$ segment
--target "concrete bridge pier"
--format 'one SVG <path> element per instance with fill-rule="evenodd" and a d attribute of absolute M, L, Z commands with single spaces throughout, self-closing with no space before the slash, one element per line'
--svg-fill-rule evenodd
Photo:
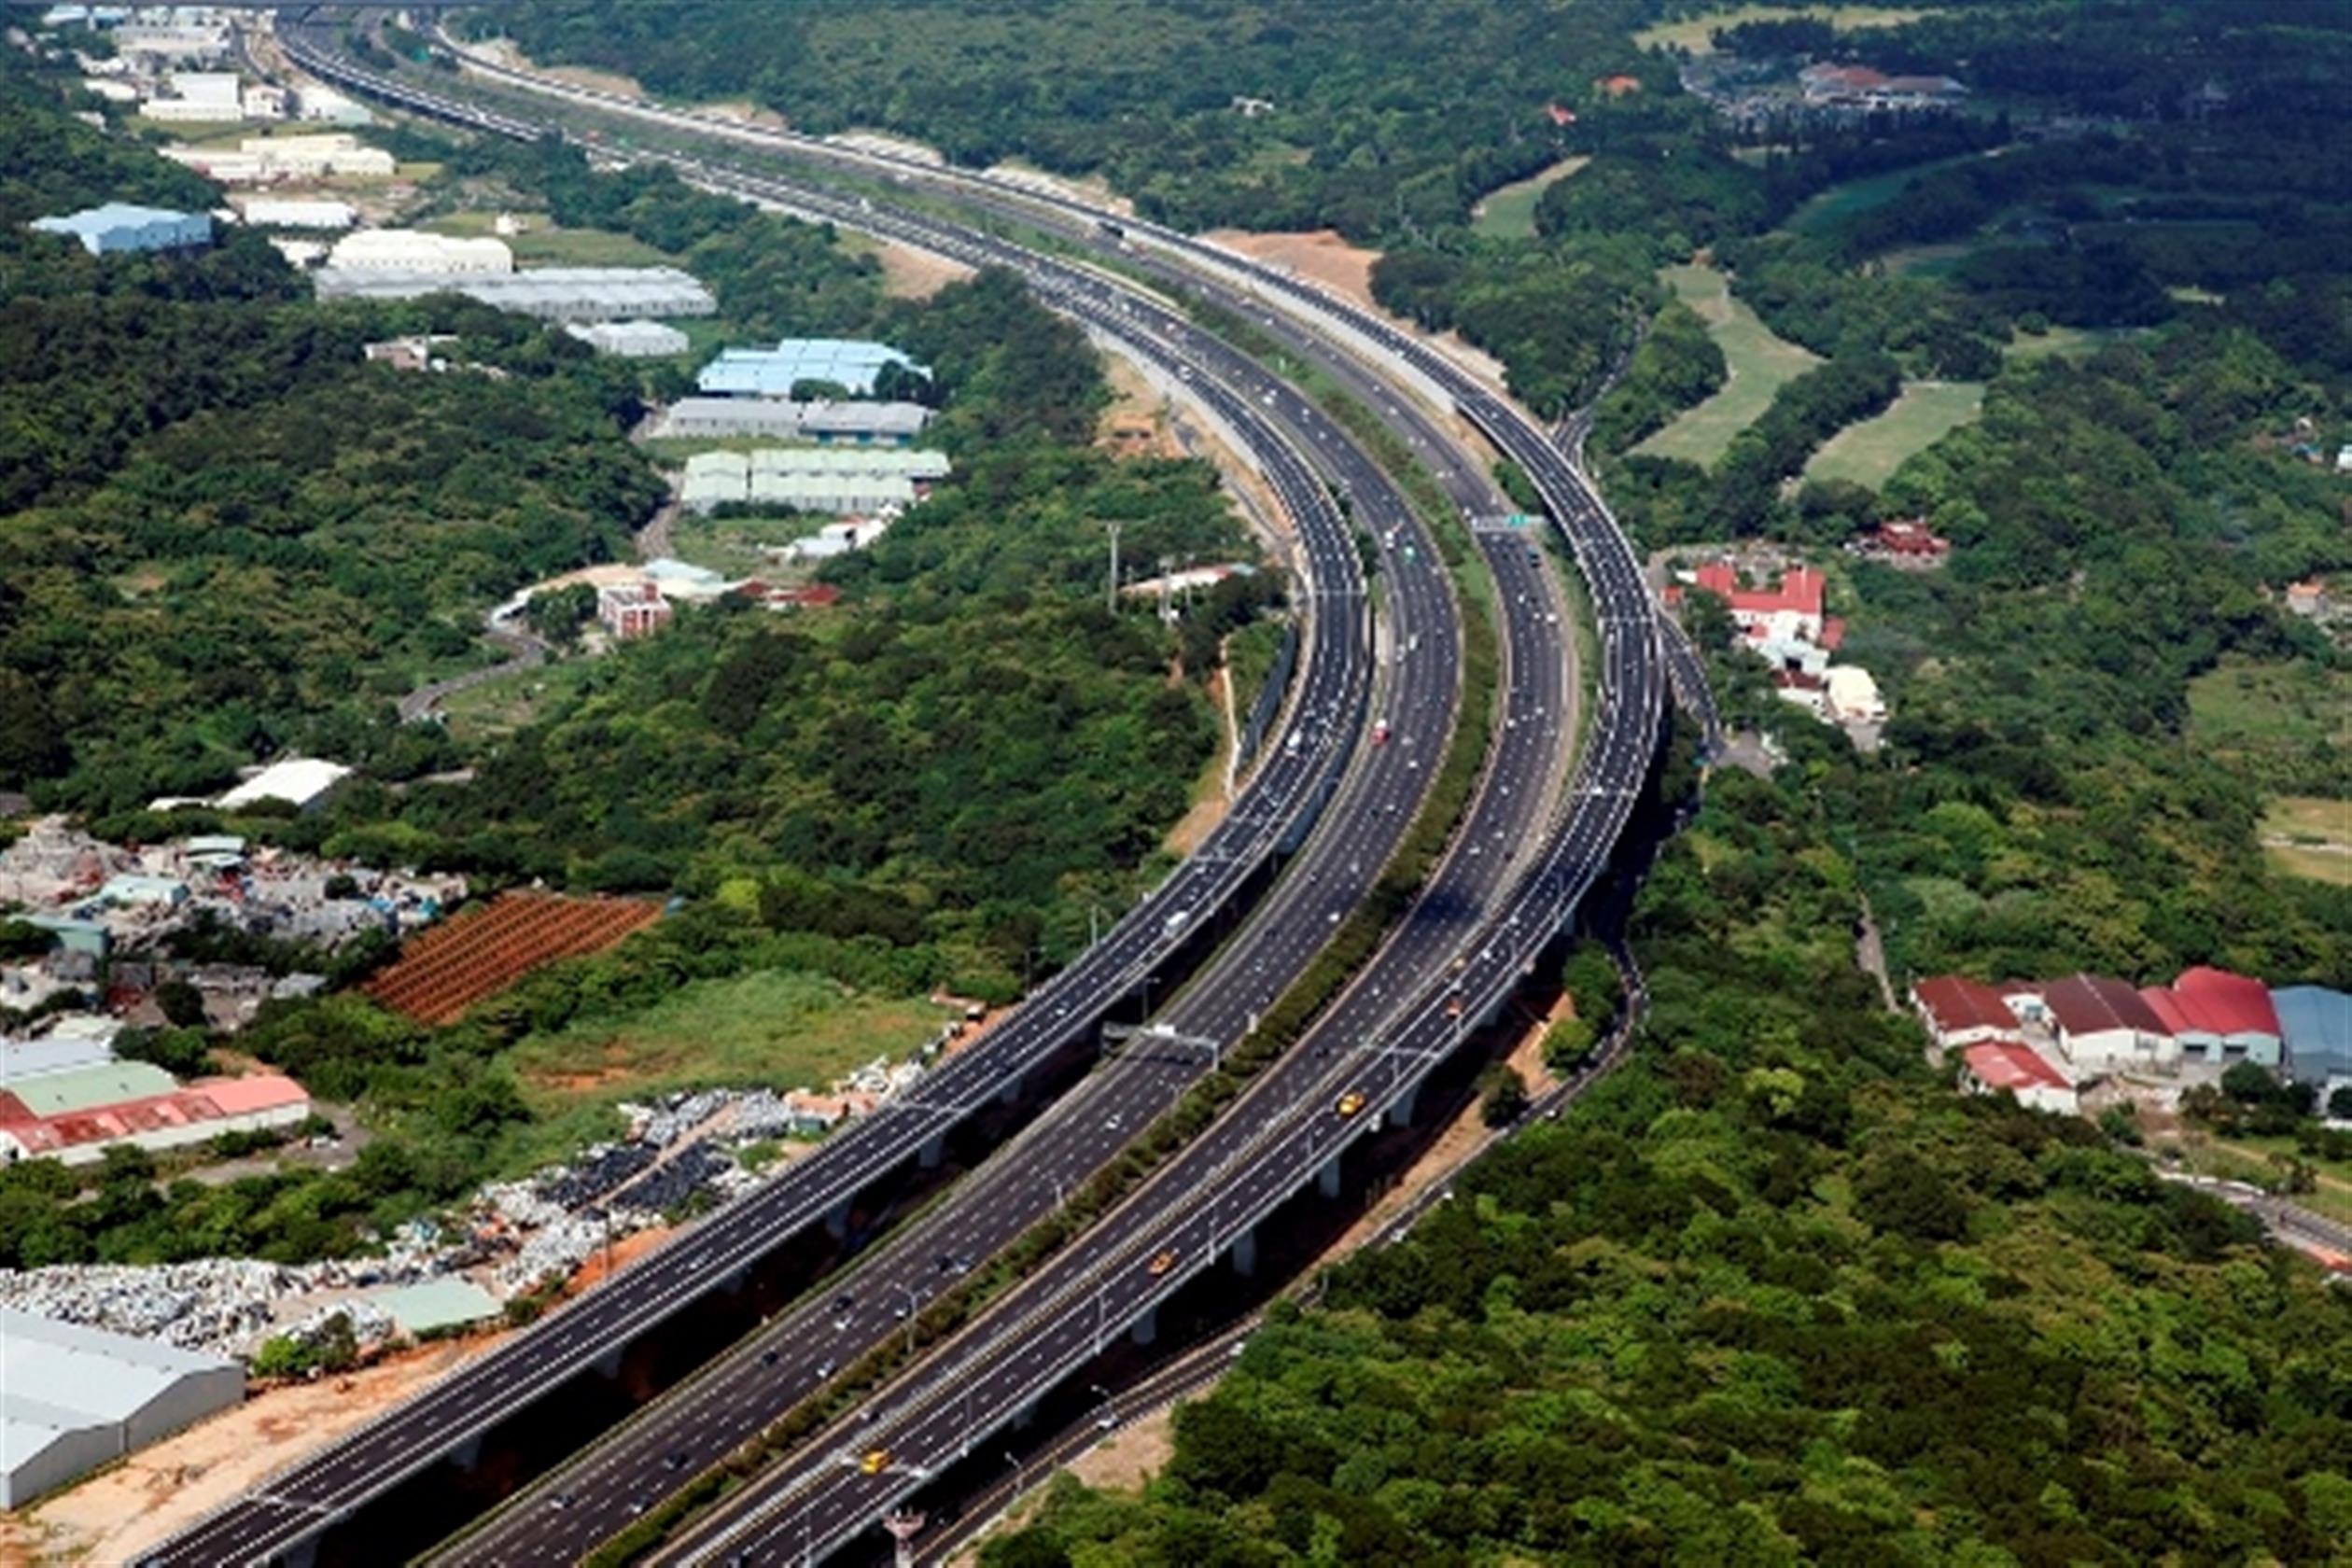
<path fill-rule="evenodd" d="M 1148 1347 L 1155 1341 L 1157 1335 L 1157 1308 L 1151 1308 L 1136 1320 L 1130 1330 L 1130 1337 L 1133 1343 L 1140 1347 Z"/>
<path fill-rule="evenodd" d="M 599 1355 L 594 1365 L 598 1375 L 608 1379 L 617 1379 L 621 1374 L 624 1351 L 619 1347 L 614 1347 Z"/>
<path fill-rule="evenodd" d="M 999 1099 L 1002 1104 L 1009 1106 L 1018 1103 L 1023 1095 L 1024 1079 L 1022 1074 L 1015 1073 L 1005 1079 L 999 1092 Z"/>
<path fill-rule="evenodd" d="M 1254 1278 L 1258 1258 L 1257 1238 L 1253 1227 L 1242 1231 L 1234 1239 L 1231 1250 L 1231 1264 L 1236 1274 L 1244 1279 Z"/>
<path fill-rule="evenodd" d="M 845 1241 L 848 1235 L 852 1212 L 851 1204 L 848 1199 L 844 1199 L 826 1214 L 824 1225 L 828 1235 L 836 1241 Z"/>
<path fill-rule="evenodd" d="M 273 1561 L 285 1568 L 315 1568 L 318 1553 L 318 1543 L 315 1537 L 307 1537 L 281 1550 Z"/>
<path fill-rule="evenodd" d="M 1336 1199 L 1340 1196 L 1342 1188 L 1342 1170 L 1340 1155 L 1335 1154 L 1319 1170 L 1317 1180 L 1318 1192 L 1326 1199 Z"/>
<path fill-rule="evenodd" d="M 944 1135 L 935 1134 L 924 1141 L 920 1146 L 918 1156 L 919 1165 L 922 1169 L 935 1169 L 943 1163 L 945 1155 Z"/>
<path fill-rule="evenodd" d="M 1411 1124 L 1417 1106 L 1421 1085 L 1417 1083 L 1407 1087 L 1392 1101 L 1385 1117 L 1388 1127 L 1403 1127 Z"/>

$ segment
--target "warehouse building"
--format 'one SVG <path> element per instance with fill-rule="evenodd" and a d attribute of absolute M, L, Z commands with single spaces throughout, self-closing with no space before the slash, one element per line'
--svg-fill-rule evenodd
<path fill-rule="evenodd" d="M 329 266 L 339 270 L 446 274 L 510 274 L 515 270 L 511 249 L 503 241 L 491 237 L 465 238 L 413 230 L 378 229 L 357 231 L 337 242 L 329 256 Z"/>
<path fill-rule="evenodd" d="M 218 798 L 216 805 L 224 811 L 235 811 L 272 802 L 283 802 L 304 813 L 325 805 L 354 772 L 350 767 L 319 759 L 287 758 L 264 767 Z"/>
<path fill-rule="evenodd" d="M 183 1087 L 147 1063 L 117 1062 L 105 1069 L 83 1069 L 25 1078 L 0 1093 L 0 1163 L 50 1157 L 69 1166 L 98 1163 L 109 1147 L 126 1146 L 156 1151 L 202 1143 L 223 1133 L 292 1127 L 311 1115 L 310 1097 L 296 1082 L 276 1074 L 192 1081 Z M 60 1099 L 89 1099 L 91 1085 L 137 1070 L 161 1077 L 162 1091 L 127 1096 L 112 1094 L 71 1109 L 43 1111 Z M 74 1092 L 61 1095 L 54 1086 L 62 1084 Z"/>
<path fill-rule="evenodd" d="M 71 214 L 37 218 L 30 226 L 36 231 L 75 239 L 93 257 L 113 254 L 199 248 L 209 245 L 213 238 L 212 217 L 205 213 L 188 213 L 114 202 Z"/>
<path fill-rule="evenodd" d="M 566 331 L 601 353 L 627 358 L 665 357 L 685 354 L 691 343 L 684 331 L 653 320 L 637 319 L 567 325 Z"/>
<path fill-rule="evenodd" d="M 234 72 L 174 72 L 169 78 L 171 96 L 151 98 L 141 111 L 149 119 L 160 121 L 211 122 L 236 122 L 244 118 L 239 78 Z"/>
<path fill-rule="evenodd" d="M 751 474 L 778 473 L 844 476 L 902 477 L 921 483 L 946 478 L 952 469 L 946 454 L 936 449 L 858 448 L 762 448 L 749 455 Z"/>
<path fill-rule="evenodd" d="M 810 441 L 821 445 L 904 447 L 923 431 L 932 411 L 913 402 L 798 401 L 782 398 L 712 396 L 691 396 L 679 399 L 669 410 L 659 434 L 674 439 L 724 439 L 746 436 Z"/>
<path fill-rule="evenodd" d="M 245 197 L 235 204 L 243 221 L 250 226 L 311 230 L 348 230 L 357 220 L 355 209 L 348 203 L 336 200 L 258 197 Z"/>
<path fill-rule="evenodd" d="M 314 275 L 319 298 L 412 299 L 441 292 L 456 292 L 498 308 L 550 321 L 592 321 L 628 317 L 666 318 L 707 315 L 716 313 L 716 301 L 697 279 L 676 268 L 548 268 L 500 276 L 349 269 L 329 266 Z"/>
<path fill-rule="evenodd" d="M 752 503 L 801 511 L 843 514 L 868 514 L 909 506 L 917 497 L 913 482 L 900 475 L 835 475 L 795 473 L 755 472 L 751 478 L 749 497 Z"/>
<path fill-rule="evenodd" d="M 2293 1081 L 2310 1084 L 2321 1090 L 2322 1104 L 2332 1088 L 2352 1083 L 2352 993 L 2323 987 L 2305 985 L 2275 988 L 2269 995 L 2284 1038 L 2287 1068 Z"/>
<path fill-rule="evenodd" d="M 15 1508 L 243 1400 L 244 1368 L 234 1360 L 0 1308 L 0 1507 Z"/>
<path fill-rule="evenodd" d="M 873 341 L 831 339 L 785 339 L 773 349 L 727 348 L 698 375 L 698 386 L 703 393 L 721 396 L 789 397 L 797 384 L 813 381 L 832 383 L 857 394 L 871 393 L 883 368 L 893 365 L 927 377 L 930 371 L 895 348 Z"/>

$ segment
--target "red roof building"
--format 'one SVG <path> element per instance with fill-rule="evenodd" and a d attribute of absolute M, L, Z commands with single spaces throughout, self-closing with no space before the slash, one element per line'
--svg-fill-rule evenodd
<path fill-rule="evenodd" d="M 1849 553 L 1864 558 L 1917 569 L 1942 565 L 1953 549 L 1949 540 L 1934 533 L 1924 518 L 1890 520 L 1848 542 Z"/>
<path fill-rule="evenodd" d="M 2076 1113 L 2080 1106 L 2074 1085 L 2039 1055 L 2022 1043 L 1985 1043 L 1967 1047 L 1962 1054 L 1963 1083 L 1978 1093 L 2011 1092 L 2024 1105 L 2068 1114 Z"/>
<path fill-rule="evenodd" d="M 310 1098 L 298 1083 L 274 1073 L 243 1078 L 193 1081 L 177 1091 L 41 1117 L 33 1113 L 18 1097 L 0 1091 L 0 1159 L 55 1157 L 68 1164 L 96 1162 L 106 1147 L 126 1143 L 153 1150 L 200 1142 L 223 1132 L 290 1125 L 310 1113 Z"/>
<path fill-rule="evenodd" d="M 2168 1067 L 2178 1059 L 2178 1043 L 2157 1014 L 2131 985 L 2110 977 L 2078 974 L 2045 987 L 2041 995 L 2061 1048 L 2070 1060 L 2082 1067 L 2124 1066 Z"/>
<path fill-rule="evenodd" d="M 1545 113 L 1551 123 L 1556 127 L 1563 128 L 1575 124 L 1577 118 L 1574 111 L 1553 101 L 1545 105 Z"/>
<path fill-rule="evenodd" d="M 1919 981 L 1911 987 L 1911 1001 L 1939 1046 L 1967 1045 L 1992 1040 L 2017 1040 L 2020 1023 L 1995 987 L 1960 976 L 1943 975 Z"/>
<path fill-rule="evenodd" d="M 2260 981 L 2208 966 L 2195 966 L 2182 973 L 2169 990 L 2154 987 L 2141 993 L 2152 1010 L 2167 1021 L 2189 1060 L 2206 1059 L 2208 1051 L 2222 1061 L 2250 1060 L 2271 1068 L 2282 1064 L 2283 1032 L 2267 987 Z"/>
<path fill-rule="evenodd" d="M 1774 590 L 1742 589 L 1735 567 L 1729 560 L 1702 564 L 1695 573 L 1696 587 L 1723 598 L 1743 633 L 1755 640 L 1796 635 L 1816 639 L 1822 633 L 1826 579 L 1819 570 L 1800 565 L 1785 571 Z"/>

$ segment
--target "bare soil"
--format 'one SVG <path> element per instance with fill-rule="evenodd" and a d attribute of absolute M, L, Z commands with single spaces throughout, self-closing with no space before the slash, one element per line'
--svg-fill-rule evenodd
<path fill-rule="evenodd" d="M 973 277 L 974 269 L 932 254 L 888 241 L 875 241 L 873 251 L 884 271 L 884 293 L 892 298 L 929 299 L 946 285 Z"/>

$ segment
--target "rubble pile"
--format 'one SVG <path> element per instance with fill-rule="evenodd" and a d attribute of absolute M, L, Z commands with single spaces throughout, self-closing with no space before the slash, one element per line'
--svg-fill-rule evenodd
<path fill-rule="evenodd" d="M 0 1271 L 0 1304 L 52 1320 L 154 1338 L 187 1348 L 227 1353 L 247 1353 L 280 1331 L 275 1317 L 283 1303 L 319 1294 L 411 1282 L 447 1272 L 450 1260 L 445 1253 L 399 1246 L 385 1256 L 286 1266 L 247 1259 L 212 1259 L 156 1267 L 63 1265 L 17 1272 Z"/>

